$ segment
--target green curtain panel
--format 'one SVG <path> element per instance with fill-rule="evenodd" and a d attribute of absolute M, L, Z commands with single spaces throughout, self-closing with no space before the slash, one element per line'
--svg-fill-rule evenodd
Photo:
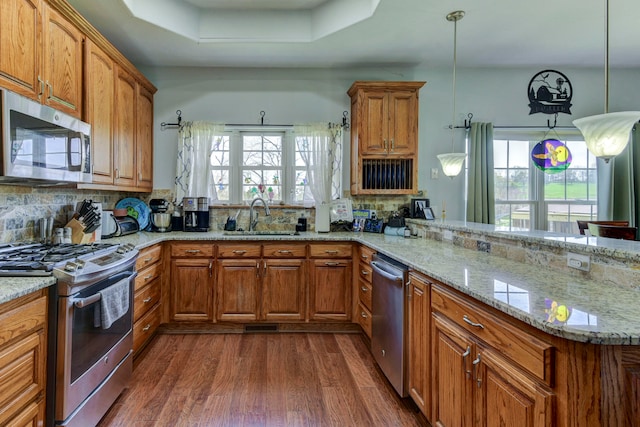
<path fill-rule="evenodd" d="M 468 136 L 469 140 L 468 187 L 466 220 L 470 222 L 495 224 L 494 168 L 493 155 L 493 127 L 492 123 L 472 123 Z"/>
<path fill-rule="evenodd" d="M 612 160 L 613 164 L 613 182 L 610 200 L 611 219 L 618 220 L 629 220 L 631 226 L 636 226 L 640 225 L 640 196 L 638 192 L 640 188 L 640 126 L 636 125 L 631 134 L 631 140 L 623 152 Z"/>

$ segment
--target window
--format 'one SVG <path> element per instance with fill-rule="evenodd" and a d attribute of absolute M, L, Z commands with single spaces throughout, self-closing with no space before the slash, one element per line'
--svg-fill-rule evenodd
<path fill-rule="evenodd" d="M 216 187 L 218 199 L 217 203 L 239 204 L 251 200 L 257 195 L 273 203 L 283 202 L 287 204 L 312 204 L 313 200 L 306 188 L 306 166 L 289 130 L 278 130 L 274 131 L 234 131 L 219 137 L 214 143 L 211 159 L 211 169 Z"/>
<path fill-rule="evenodd" d="M 540 136 L 497 130 L 494 134 L 494 179 L 496 223 L 497 228 L 507 230 L 531 230 L 535 229 L 574 234 L 578 234 L 577 220 L 588 220 L 595 219 L 597 215 L 597 173 L 595 157 L 589 153 L 579 132 L 553 136 L 562 141 L 570 150 L 573 159 L 568 169 L 560 173 L 548 174 L 536 168 L 531 159 L 531 150 L 540 140 Z"/>

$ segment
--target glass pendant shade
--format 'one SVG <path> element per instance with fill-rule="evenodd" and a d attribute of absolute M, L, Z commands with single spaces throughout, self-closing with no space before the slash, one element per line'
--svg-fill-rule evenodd
<path fill-rule="evenodd" d="M 466 153 L 449 153 L 445 154 L 436 155 L 439 160 L 444 174 L 449 177 L 454 177 L 458 175 L 461 171 L 466 157 Z"/>
<path fill-rule="evenodd" d="M 573 121 L 573 123 L 581 132 L 584 137 L 588 150 L 596 157 L 601 158 L 608 162 L 611 158 L 616 156 L 622 152 L 626 146 L 630 138 L 630 133 L 633 127 L 640 119 L 640 111 L 629 111 L 627 112 L 621 112 L 609 113 L 581 118 Z"/>

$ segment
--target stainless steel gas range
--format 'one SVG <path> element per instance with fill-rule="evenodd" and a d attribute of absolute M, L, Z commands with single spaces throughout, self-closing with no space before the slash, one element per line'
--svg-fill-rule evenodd
<path fill-rule="evenodd" d="M 132 372 L 132 344 L 133 284 L 136 276 L 135 265 L 138 252 L 132 245 L 102 244 L 82 245 L 66 244 L 53 246 L 38 244 L 0 248 L 0 276 L 38 276 L 53 275 L 58 282 L 49 288 L 49 335 L 47 385 L 47 426 L 95 426 L 127 385 Z"/>

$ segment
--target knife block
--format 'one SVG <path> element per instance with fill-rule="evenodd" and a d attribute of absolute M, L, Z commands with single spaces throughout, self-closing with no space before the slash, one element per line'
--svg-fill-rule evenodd
<path fill-rule="evenodd" d="M 70 227 L 72 231 L 72 235 L 71 237 L 72 243 L 77 244 L 83 244 L 90 243 L 94 241 L 94 233 L 87 234 L 83 232 L 85 226 L 81 222 L 76 219 L 72 219 L 67 223 L 66 227 Z"/>

